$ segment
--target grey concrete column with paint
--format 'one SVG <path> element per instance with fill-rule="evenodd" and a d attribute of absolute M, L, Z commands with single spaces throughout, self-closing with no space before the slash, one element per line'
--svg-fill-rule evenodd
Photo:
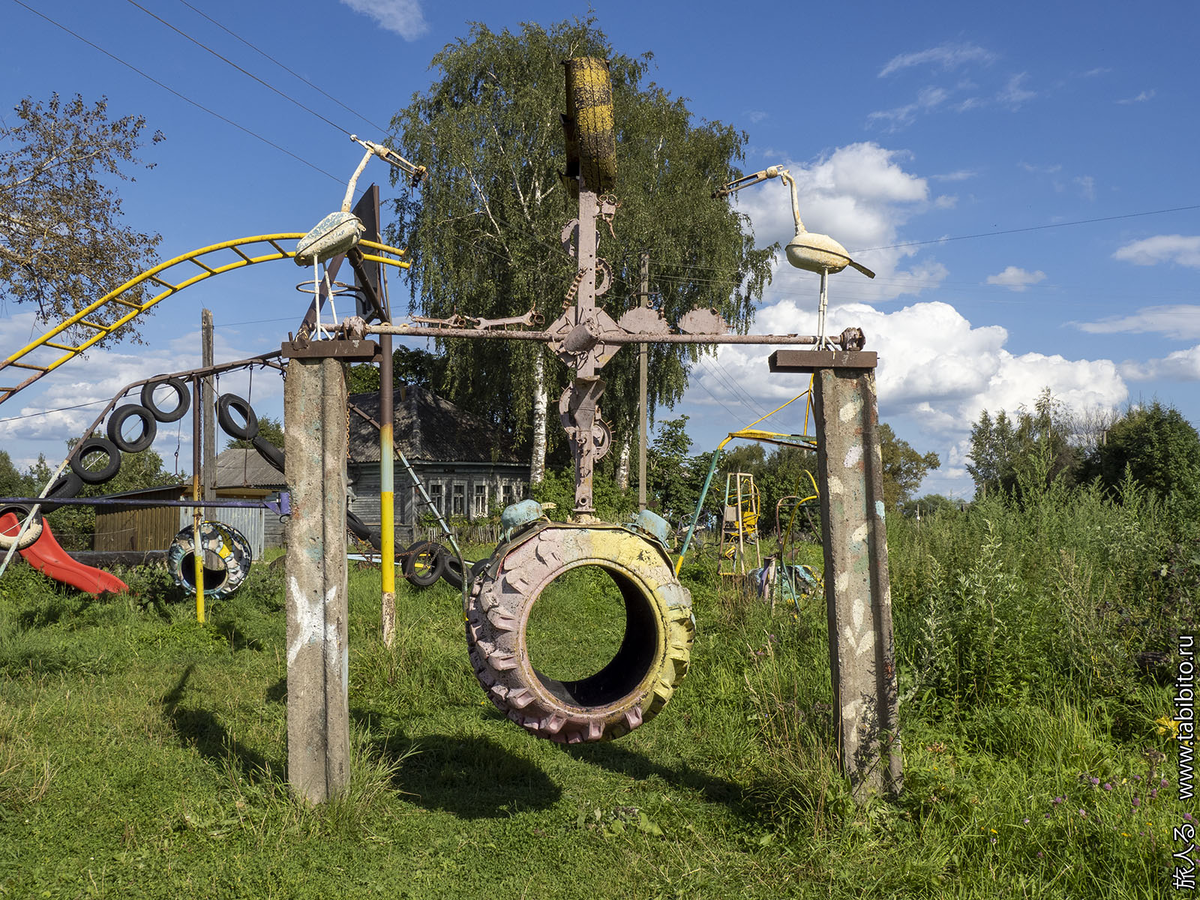
<path fill-rule="evenodd" d="M 285 446 L 291 502 L 286 561 L 288 778 L 294 795 L 319 804 L 343 791 L 350 779 L 349 742 L 346 526 L 346 476 L 347 392 L 342 361 L 334 359 L 293 359 L 288 363 L 285 387 Z"/>
<path fill-rule="evenodd" d="M 780 350 L 770 357 L 770 371 L 813 373 L 813 399 L 818 442 L 818 471 L 823 523 L 824 570 L 830 642 L 829 650 L 840 761 L 857 797 L 898 793 L 902 786 L 902 756 L 898 728 L 898 697 L 882 485 L 882 463 L 877 427 L 877 404 L 874 373 L 876 353 L 860 352 Z"/>

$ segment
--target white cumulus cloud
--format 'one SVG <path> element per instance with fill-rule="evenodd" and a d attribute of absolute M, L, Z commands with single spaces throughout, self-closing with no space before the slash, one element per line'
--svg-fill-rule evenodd
<path fill-rule="evenodd" d="M 1131 381 L 1144 381 L 1164 379 L 1176 381 L 1200 381 L 1200 344 L 1185 350 L 1175 351 L 1162 358 L 1152 359 L 1144 362 L 1128 361 L 1122 365 L 1122 374 Z"/>
<path fill-rule="evenodd" d="M 1031 285 L 1042 281 L 1047 277 L 1042 270 L 1031 272 L 1015 266 L 1008 266 L 999 274 L 987 276 L 986 284 L 1006 287 L 1013 291 L 1023 292 Z"/>
<path fill-rule="evenodd" d="M 849 325 L 864 329 L 868 349 L 878 352 L 877 386 L 881 418 L 895 424 L 898 433 L 922 452 L 932 450 L 940 455 L 944 467 L 922 490 L 952 491 L 969 496 L 972 488 L 963 468 L 971 428 L 982 410 L 1015 412 L 1032 404 L 1044 387 L 1075 411 L 1112 408 L 1125 402 L 1129 392 L 1119 367 L 1111 360 L 1068 359 L 1062 356 L 1036 353 L 1015 354 L 1008 349 L 1009 332 L 999 325 L 974 325 L 952 306 L 942 302 L 919 302 L 888 312 L 863 304 L 844 305 L 830 312 L 830 333 L 836 334 Z M 733 428 L 745 426 L 754 416 L 778 406 L 807 387 L 807 375 L 766 375 L 771 348 L 721 346 L 717 363 L 695 368 L 686 400 Z M 763 333 L 811 333 L 816 323 L 815 303 L 788 299 L 781 300 L 760 312 L 754 329 Z M 800 428 L 793 420 L 779 420 L 763 427 Z M 730 383 L 739 385 L 741 397 L 730 388 Z M 754 403 L 745 402 L 747 392 Z"/>
<path fill-rule="evenodd" d="M 395 33 L 409 41 L 415 40 L 428 32 L 429 26 L 424 17 L 419 0 L 339 0 L 345 5 L 356 11 L 372 18 L 384 29 Z"/>
<path fill-rule="evenodd" d="M 855 258 L 879 274 L 873 283 L 850 269 L 831 278 L 831 302 L 890 299 L 937 283 L 947 275 L 944 268 L 933 262 L 901 271 L 898 263 L 915 252 L 913 248 L 896 248 L 898 229 L 909 217 L 931 205 L 927 180 L 904 170 L 902 154 L 871 142 L 846 145 L 809 163 L 785 162 L 796 181 L 802 219 L 807 230 L 830 235 L 853 252 L 865 249 L 870 252 L 855 252 Z M 783 245 L 795 234 L 789 193 L 784 186 L 772 181 L 734 195 L 740 210 L 750 216 L 760 246 L 778 241 Z M 777 273 L 776 290 L 790 292 L 815 291 L 816 276 L 781 264 Z"/>
<path fill-rule="evenodd" d="M 1145 266 L 1153 265 L 1164 262 L 1172 262 L 1184 266 L 1200 268 L 1200 236 L 1174 235 L 1159 235 L 1126 244 L 1113 253 L 1113 258 Z"/>

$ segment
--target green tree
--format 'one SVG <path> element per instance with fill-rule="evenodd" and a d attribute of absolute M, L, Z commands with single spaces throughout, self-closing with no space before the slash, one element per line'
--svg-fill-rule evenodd
<path fill-rule="evenodd" d="M 120 470 L 111 480 L 99 485 L 85 484 L 78 497 L 91 498 L 141 489 L 181 483 L 183 479 L 165 470 L 161 456 L 151 448 L 137 453 L 122 453 Z M 95 527 L 95 507 L 84 505 L 66 505 L 47 515 L 55 532 L 66 549 L 91 549 Z M 37 463 L 26 473 L 36 495 L 54 472 L 43 456 L 39 455 Z M 67 447 L 72 448 L 81 440 L 78 436 L 67 440 Z"/>
<path fill-rule="evenodd" d="M 921 455 L 907 442 L 896 437 L 892 428 L 886 422 L 878 425 L 883 470 L 882 477 L 885 508 L 892 511 L 908 499 L 919 486 L 927 472 L 940 466 L 940 459 L 936 453 L 931 452 Z"/>
<path fill-rule="evenodd" d="M 123 223 L 120 198 L 104 181 L 106 177 L 133 180 L 124 169 L 142 162 L 135 156 L 145 122 L 141 117 L 108 118 L 105 97 L 89 107 L 79 95 L 65 104 L 54 93 L 45 104 L 26 98 L 14 108 L 20 123 L 0 127 L 0 203 L 0 299 L 34 307 L 39 320 L 46 323 L 61 321 L 153 264 L 160 235 L 139 232 Z M 128 310 L 115 308 L 97 311 L 91 318 L 107 324 Z M 121 334 L 138 340 L 135 326 L 129 325 Z M 159 131 L 151 139 L 156 143 L 163 139 Z"/>
<path fill-rule="evenodd" d="M 440 78 L 393 118 L 394 141 L 408 157 L 428 166 L 431 175 L 420 192 L 399 199 L 389 238 L 412 253 L 412 309 L 441 318 L 455 313 L 496 318 L 535 310 L 549 323 L 557 318 L 574 275 L 574 260 L 559 247 L 562 229 L 576 214 L 559 174 L 567 167 L 560 115 L 566 109 L 563 59 L 586 56 L 609 59 L 617 133 L 619 210 L 611 232 L 601 224 L 600 254 L 613 268 L 615 286 L 597 301 L 615 319 L 636 303 L 639 252 L 649 250 L 655 275 L 655 305 L 672 324 L 691 309 L 712 307 L 743 330 L 769 277 L 773 248 L 755 251 L 746 217 L 710 197 L 713 190 L 742 173 L 733 165 L 742 158 L 746 135 L 717 122 L 695 121 L 684 102 L 644 79 L 651 57 L 632 58 L 615 52 L 603 32 L 589 19 L 544 27 L 526 23 L 517 34 L 473 24 L 469 38 L 449 45 L 432 60 Z M 572 374 L 537 345 L 496 341 L 445 341 L 442 348 L 448 362 L 438 388 L 450 399 L 485 414 L 523 440 L 530 436 L 536 394 L 556 399 Z M 637 354 L 627 348 L 602 370 L 608 386 L 601 408 L 621 444 L 636 423 Z M 682 394 L 696 349 L 651 345 L 649 408 L 673 404 Z"/>
<path fill-rule="evenodd" d="M 1060 478 L 1070 484 L 1075 482 L 1082 456 L 1073 439 L 1076 432 L 1076 424 L 1066 406 L 1053 396 L 1048 386 L 1039 395 L 1032 410 L 1022 407 L 1013 420 L 1003 410 L 993 419 L 985 409 L 972 429 L 968 469 L 975 482 L 977 496 L 982 497 L 990 492 L 1001 491 L 1008 494 L 1020 494 L 1023 485 L 1038 483 L 1045 486 Z"/>
<path fill-rule="evenodd" d="M 927 519 L 939 515 L 952 513 L 959 510 L 959 504 L 955 501 L 940 494 L 928 494 L 914 499 L 905 501 L 899 505 L 899 510 L 904 517 Z"/>
<path fill-rule="evenodd" d="M 284 431 L 282 421 L 268 416 L 260 416 L 257 418 L 258 424 L 258 435 L 281 450 L 284 446 Z M 226 444 L 225 449 L 254 449 L 252 441 L 244 439 L 231 439 Z M 378 378 L 376 374 L 376 390 L 378 387 Z"/>
<path fill-rule="evenodd" d="M 1165 407 L 1156 401 L 1148 407 L 1132 408 L 1110 428 L 1104 441 L 1096 447 L 1084 462 L 1080 473 L 1083 480 L 1099 478 L 1106 488 L 1115 492 L 1124 479 L 1127 470 L 1136 482 L 1163 499 L 1175 496 L 1189 502 L 1200 500 L 1200 434 L 1174 407 Z"/>
<path fill-rule="evenodd" d="M 647 454 L 648 482 L 655 501 L 651 505 L 674 526 L 690 521 L 710 458 L 706 456 L 702 467 L 689 454 L 693 444 L 686 431 L 687 415 L 659 422 L 656 427 L 656 434 Z"/>
<path fill-rule="evenodd" d="M 31 482 L 27 475 L 20 473 L 14 465 L 9 454 L 5 451 L 0 450 L 0 496 L 27 496 L 26 491 L 31 487 Z"/>
<path fill-rule="evenodd" d="M 396 390 L 405 384 L 417 384 L 437 393 L 445 377 L 446 358 L 418 348 L 396 347 L 393 353 L 393 383 Z M 374 392 L 380 389 L 379 367 L 373 364 L 356 364 L 349 368 L 347 382 L 350 393 Z"/>

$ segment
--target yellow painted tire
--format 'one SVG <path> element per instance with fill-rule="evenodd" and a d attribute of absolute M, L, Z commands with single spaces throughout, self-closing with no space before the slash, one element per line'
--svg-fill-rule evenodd
<path fill-rule="evenodd" d="M 537 736 L 564 743 L 604 741 L 620 737 L 653 718 L 666 705 L 687 672 L 694 629 L 690 594 L 677 580 L 666 548 L 627 529 L 607 525 L 577 526 L 556 524 L 529 531 L 499 548 L 474 583 L 466 608 L 468 649 L 475 673 L 493 703 L 512 720 Z M 537 672 L 530 660 L 527 632 L 530 612 L 544 589 L 565 572 L 586 565 L 605 569 L 623 594 L 626 612 L 626 631 L 619 651 L 599 672 L 577 681 L 561 682 Z"/>
<path fill-rule="evenodd" d="M 604 60 L 593 58 L 576 58 L 565 61 L 568 115 L 575 123 L 581 172 L 587 189 L 601 194 L 615 187 L 617 172 L 616 146 L 611 81 L 608 65 Z"/>

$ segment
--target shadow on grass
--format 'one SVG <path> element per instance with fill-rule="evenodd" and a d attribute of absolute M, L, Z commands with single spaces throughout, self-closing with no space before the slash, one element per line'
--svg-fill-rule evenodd
<path fill-rule="evenodd" d="M 426 735 L 411 739 L 396 730 L 380 737 L 380 720 L 375 714 L 354 711 L 353 715 L 358 724 L 371 733 L 370 748 L 388 764 L 394 766 L 392 782 L 412 803 L 425 808 L 445 811 L 461 819 L 507 818 L 517 813 L 548 808 L 558 801 L 562 791 L 537 765 L 512 753 L 486 736 Z"/>
<path fill-rule="evenodd" d="M 635 780 L 641 780 L 651 776 L 657 776 L 673 786 L 696 792 L 708 802 L 723 804 L 742 819 L 761 819 L 762 811 L 743 787 L 735 783 L 693 768 L 685 763 L 669 766 L 658 763 L 645 756 L 614 743 L 597 743 L 566 746 L 564 750 L 577 759 Z"/>
<path fill-rule="evenodd" d="M 184 747 L 193 747 L 203 758 L 220 763 L 232 763 L 249 781 L 258 782 L 274 780 L 270 774 L 272 767 L 266 757 L 232 737 L 214 714 L 204 709 L 180 706 L 195 665 L 189 664 L 175 685 L 162 699 L 164 717 Z"/>

